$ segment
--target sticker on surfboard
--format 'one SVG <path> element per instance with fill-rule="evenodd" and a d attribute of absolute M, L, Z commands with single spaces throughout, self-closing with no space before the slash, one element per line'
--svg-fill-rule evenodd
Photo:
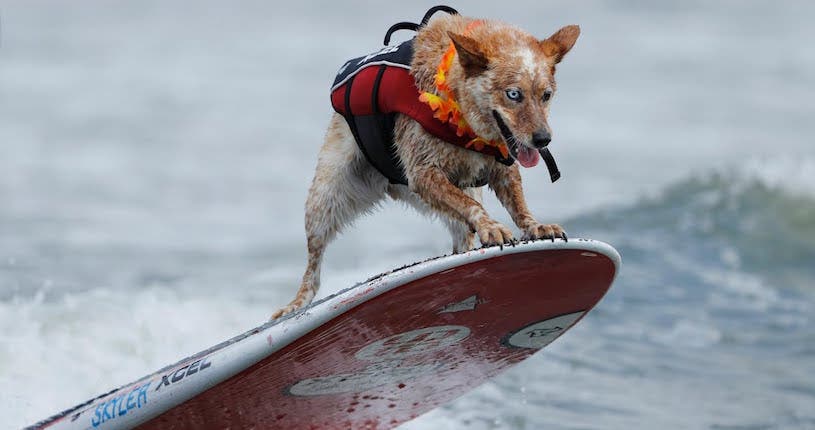
<path fill-rule="evenodd" d="M 556 339 L 576 322 L 580 318 L 586 313 L 584 311 L 580 311 L 537 322 L 529 325 L 513 333 L 505 339 L 505 343 L 511 346 L 521 348 L 541 349 Z"/>

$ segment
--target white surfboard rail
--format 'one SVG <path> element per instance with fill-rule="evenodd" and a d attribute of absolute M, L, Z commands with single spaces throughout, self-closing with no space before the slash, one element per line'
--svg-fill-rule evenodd
<path fill-rule="evenodd" d="M 434 258 L 379 275 L 314 303 L 302 311 L 264 324 L 126 385 L 76 406 L 31 426 L 26 429 L 102 429 L 111 430 L 132 428 L 160 415 L 168 410 L 225 381 L 276 352 L 330 320 L 362 303 L 407 283 L 458 266 L 497 256 L 542 250 L 577 250 L 604 255 L 614 262 L 617 273 L 621 263 L 620 255 L 614 248 L 603 242 L 584 239 L 572 239 L 567 242 L 562 240 L 523 242 L 515 246 L 481 248 L 465 253 Z"/>

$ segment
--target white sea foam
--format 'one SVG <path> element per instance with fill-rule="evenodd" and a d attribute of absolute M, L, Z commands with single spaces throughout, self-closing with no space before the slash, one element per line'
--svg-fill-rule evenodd
<path fill-rule="evenodd" d="M 45 301 L 42 294 L 32 298 L 0 301 L 0 367 L 3 371 L 4 398 L 0 405 L 3 428 L 12 428 L 30 424 L 90 398 L 137 379 L 147 373 L 227 339 L 261 322 L 251 316 L 269 313 L 268 300 L 248 300 L 225 291 L 221 293 L 193 294 L 157 286 L 128 293 L 99 289 L 65 295 L 53 301 Z"/>

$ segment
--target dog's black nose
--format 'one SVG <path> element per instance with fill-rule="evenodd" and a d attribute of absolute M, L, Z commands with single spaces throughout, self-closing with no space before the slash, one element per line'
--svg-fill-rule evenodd
<path fill-rule="evenodd" d="M 551 139 L 551 133 L 547 130 L 543 129 L 537 131 L 532 134 L 532 142 L 535 147 L 540 148 L 544 148 L 550 143 Z"/>

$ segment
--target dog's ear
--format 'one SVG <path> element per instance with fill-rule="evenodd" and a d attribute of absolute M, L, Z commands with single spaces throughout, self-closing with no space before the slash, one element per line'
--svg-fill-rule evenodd
<path fill-rule="evenodd" d="M 448 31 L 448 35 L 451 39 L 456 49 L 458 56 L 459 62 L 468 77 L 478 75 L 487 69 L 489 61 L 485 53 L 476 41 L 469 37 L 453 33 Z"/>
<path fill-rule="evenodd" d="M 539 42 L 541 49 L 546 57 L 553 58 L 555 63 L 559 63 L 565 55 L 574 45 L 580 33 L 580 29 L 578 25 L 569 25 L 562 28 L 546 39 Z"/>

